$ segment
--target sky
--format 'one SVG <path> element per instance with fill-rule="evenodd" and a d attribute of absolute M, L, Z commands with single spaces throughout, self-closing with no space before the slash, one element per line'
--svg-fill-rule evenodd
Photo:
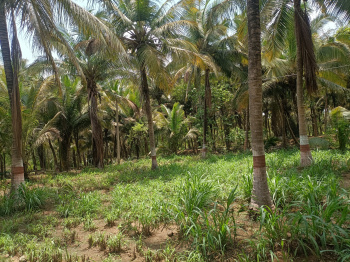
<path fill-rule="evenodd" d="M 33 53 L 33 51 L 31 47 L 30 46 L 30 39 L 25 37 L 20 31 L 19 33 L 19 39 L 22 51 L 22 55 L 23 59 L 27 59 L 29 63 L 33 62 L 36 58 L 36 57 L 40 55 L 41 54 L 35 53 Z M 74 2 L 85 8 L 87 8 L 88 4 L 88 0 L 71 0 Z M 336 27 L 335 23 L 329 23 L 324 29 L 324 31 L 328 31 L 330 29 L 335 29 Z M 315 14 L 311 14 L 311 18 L 315 17 L 316 16 L 316 12 L 313 13 Z"/>
<path fill-rule="evenodd" d="M 30 39 L 20 32 L 19 32 L 18 36 L 22 52 L 22 57 L 23 59 L 27 59 L 29 63 L 33 62 L 36 58 L 37 57 L 42 54 L 37 53 L 33 53 L 33 51 L 30 45 Z M 72 1 L 85 8 L 88 6 L 88 0 L 72 0 Z"/>

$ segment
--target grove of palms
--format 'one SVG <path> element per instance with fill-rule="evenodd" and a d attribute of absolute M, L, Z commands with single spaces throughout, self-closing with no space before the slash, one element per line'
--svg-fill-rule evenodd
<path fill-rule="evenodd" d="M 69 190 L 77 190 L 78 181 L 62 182 L 60 176 L 96 172 L 95 188 L 110 190 L 109 185 L 116 185 L 113 198 L 122 199 L 128 195 L 122 186 L 135 181 L 149 183 L 154 179 L 167 183 L 173 167 L 184 180 L 174 182 L 178 202 L 165 202 L 174 197 L 173 189 L 153 186 L 156 193 L 172 192 L 161 201 L 149 193 L 150 202 L 145 204 L 141 214 L 128 213 L 127 202 L 114 203 L 113 209 L 119 207 L 120 228 L 128 224 L 121 232 L 136 230 L 139 237 L 149 237 L 156 228 L 148 224 L 174 223 L 179 237 L 191 242 L 202 260 L 212 261 L 244 257 L 227 251 L 235 249 L 230 244 L 236 243 L 237 223 L 229 217 L 238 209 L 248 212 L 251 220 L 258 218 L 261 229 L 266 226 L 262 239 L 279 242 L 275 245 L 267 244 L 273 254 L 286 252 L 290 258 L 300 259 L 301 248 L 325 260 L 328 246 L 336 259 L 346 262 L 350 255 L 347 238 L 350 234 L 347 221 L 350 217 L 344 203 L 348 200 L 348 187 L 340 191 L 331 185 L 327 194 L 315 200 L 316 191 L 327 187 L 321 177 L 317 189 L 311 181 L 300 197 L 292 197 L 283 181 L 290 179 L 289 169 L 311 180 L 321 171 L 320 166 L 341 174 L 334 183 L 347 179 L 349 166 L 348 153 L 350 141 L 350 6 L 347 1 L 255 0 L 205 0 L 156 1 L 144 0 L 95 0 L 90 11 L 69 0 L 35 0 L 17 1 L 8 0 L 0 2 L 0 42 L 2 62 L 0 69 L 0 182 L 4 182 L 3 193 L 0 197 L 0 216 L 31 209 L 25 206 L 34 184 L 42 178 L 42 188 L 51 185 L 57 195 L 52 204 L 63 207 L 56 212 L 67 219 L 75 208 L 65 206 L 70 199 Z M 232 173 L 208 167 L 232 155 L 246 159 L 247 168 L 243 171 L 236 162 L 231 167 Z M 32 48 L 42 55 L 31 62 L 23 59 L 19 31 L 25 34 Z M 271 233 L 264 223 L 275 217 L 282 223 L 277 231 L 283 231 L 284 222 L 291 226 L 288 239 Z M 298 152 L 292 163 L 271 164 L 271 154 L 276 154 L 275 161 L 285 161 L 278 156 Z M 315 236 L 292 230 L 313 220 Z M 317 212 L 311 208 L 302 213 L 296 202 L 318 206 Z M 231 181 L 225 180 L 237 171 L 242 175 Z M 81 191 L 77 201 L 90 201 Z M 329 152 L 343 155 L 328 161 Z M 88 216 L 84 219 L 90 231 L 92 217 Z M 99 245 L 97 240 L 89 240 L 89 248 Z M 329 206 L 333 207 L 331 215 L 322 214 Z M 184 160 L 189 154 L 195 169 Z M 160 211 L 151 218 L 143 219 L 145 215 Z M 111 245 L 112 237 L 107 237 L 105 245 Z M 336 197 L 337 204 L 326 202 Z M 328 238 L 333 226 L 336 233 Z M 149 163 L 151 168 L 143 168 L 143 163 Z M 147 255 L 141 252 L 145 261 L 149 261 Z M 152 200 L 160 202 L 151 207 Z M 192 174 L 200 170 L 204 175 Z M 127 214 L 133 221 L 126 222 Z M 298 247 L 293 255 L 290 249 Z M 0 255 L 3 246 L 0 238 Z M 110 177 L 102 175 L 107 171 Z"/>

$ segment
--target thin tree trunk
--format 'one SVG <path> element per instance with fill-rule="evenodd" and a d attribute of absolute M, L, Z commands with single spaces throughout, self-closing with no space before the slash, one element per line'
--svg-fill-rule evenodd
<path fill-rule="evenodd" d="M 36 151 L 32 150 L 32 155 L 33 165 L 33 169 L 35 172 L 36 174 L 37 172 L 37 168 L 36 161 L 35 152 Z"/>
<path fill-rule="evenodd" d="M 6 175 L 6 153 L 4 153 L 3 156 L 3 161 L 4 175 Z"/>
<path fill-rule="evenodd" d="M 116 158 L 117 158 L 117 137 L 115 133 L 113 140 L 113 157 Z"/>
<path fill-rule="evenodd" d="M 7 24 L 5 10 L 5 1 L 0 2 L 0 37 L 1 49 L 7 85 L 11 109 L 12 125 L 12 137 L 11 158 L 12 162 L 11 171 L 12 174 L 11 179 L 11 190 L 14 191 L 19 187 L 21 183 L 24 183 L 24 170 L 22 154 L 22 126 L 21 105 L 19 93 L 18 77 L 17 73 L 20 61 L 20 48 L 18 43 L 17 34 L 15 23 L 12 25 L 14 41 L 16 48 L 12 52 L 13 56 L 11 60 L 11 55 L 7 28 Z"/>
<path fill-rule="evenodd" d="M 298 118 L 299 126 L 300 148 L 300 165 L 303 167 L 308 166 L 312 164 L 313 160 L 310 148 L 309 143 L 307 132 L 307 123 L 305 115 L 305 111 L 303 89 L 303 65 L 301 45 L 302 45 L 302 41 L 301 37 L 299 33 L 303 25 L 300 24 L 300 20 L 299 16 L 303 15 L 298 11 L 301 10 L 300 4 L 300 0 L 294 0 L 295 30 L 297 46 L 297 55 L 296 59 L 297 63 L 297 96 Z"/>
<path fill-rule="evenodd" d="M 0 170 L 1 176 L 0 174 L 0 179 L 4 179 L 5 175 L 3 161 L 2 154 L 0 154 Z"/>
<path fill-rule="evenodd" d="M 119 109 L 118 102 L 116 99 L 116 132 L 117 148 L 117 163 L 119 166 L 120 162 L 120 142 L 119 125 Z"/>
<path fill-rule="evenodd" d="M 249 145 L 249 104 L 248 107 L 245 111 L 245 121 L 246 119 L 245 128 L 245 135 L 244 144 L 244 148 L 243 148 L 245 152 L 248 149 Z"/>
<path fill-rule="evenodd" d="M 202 154 L 202 158 L 205 158 L 207 155 L 207 138 L 208 120 L 208 116 L 207 111 L 210 106 L 211 98 L 211 94 L 209 78 L 209 73 L 210 73 L 209 69 L 206 69 L 205 72 L 205 87 L 204 106 L 203 126 L 203 135 Z"/>
<path fill-rule="evenodd" d="M 85 168 L 87 166 L 87 162 L 86 157 L 84 152 L 83 155 L 83 161 Z"/>
<path fill-rule="evenodd" d="M 90 105 L 89 111 L 91 123 L 92 136 L 95 147 L 94 158 L 94 166 L 98 168 L 103 168 L 104 166 L 103 142 L 103 138 L 102 129 L 100 122 L 97 115 L 97 96 L 98 96 L 96 84 L 92 81 L 88 81 L 88 90 Z"/>
<path fill-rule="evenodd" d="M 318 128 L 317 119 L 317 115 L 313 99 L 311 97 L 311 102 L 310 107 L 311 111 L 312 127 L 313 132 L 312 133 L 313 136 L 318 136 Z"/>
<path fill-rule="evenodd" d="M 79 134 L 78 132 L 74 132 L 74 140 L 76 148 L 77 164 L 76 168 L 78 168 L 79 169 L 81 165 L 81 156 L 79 144 Z"/>
<path fill-rule="evenodd" d="M 283 105 L 285 101 L 284 100 L 283 98 L 279 99 L 277 98 L 279 97 L 275 97 L 275 98 L 278 102 L 280 110 L 280 114 L 282 122 L 282 144 L 285 149 L 287 146 L 286 128 L 286 121 L 285 110 Z"/>
<path fill-rule="evenodd" d="M 324 118 L 324 122 L 325 128 L 324 126 L 324 131 L 326 134 L 328 127 L 328 114 L 329 116 L 328 107 L 328 99 L 327 94 L 327 90 L 326 88 L 325 97 L 325 111 Z"/>
<path fill-rule="evenodd" d="M 45 161 L 44 150 L 43 145 L 40 145 L 37 149 L 37 154 L 38 152 L 40 166 L 41 170 L 45 170 L 46 166 L 45 165 Z"/>
<path fill-rule="evenodd" d="M 77 168 L 76 158 L 76 154 L 74 148 L 72 151 L 72 156 L 73 164 L 74 168 Z"/>
<path fill-rule="evenodd" d="M 150 102 L 149 89 L 147 79 L 146 71 L 143 65 L 140 69 L 141 77 L 141 88 L 144 101 L 144 107 L 148 122 L 149 143 L 151 152 L 152 164 L 151 168 L 153 169 L 157 169 L 158 167 L 156 156 L 156 150 L 154 133 L 153 124 L 152 111 Z"/>
<path fill-rule="evenodd" d="M 230 151 L 230 140 L 229 136 L 230 132 L 230 128 L 229 125 L 227 125 L 225 120 L 223 119 L 225 114 L 224 109 L 224 107 L 221 107 L 220 109 L 222 117 L 222 124 L 224 131 L 224 137 L 223 139 L 225 140 L 226 150 L 229 151 Z"/>
<path fill-rule="evenodd" d="M 259 0 L 247 0 L 248 34 L 248 56 L 249 60 L 248 71 L 249 99 L 250 126 L 251 134 L 251 141 L 253 156 L 253 186 L 251 203 L 252 208 L 256 209 L 261 206 L 267 206 L 273 209 L 273 205 L 268 187 L 266 169 L 263 134 L 262 100 L 262 79 L 261 56 L 261 46 L 260 37 L 261 39 L 260 23 Z"/>
<path fill-rule="evenodd" d="M 49 144 L 54 160 L 55 170 L 59 170 L 59 168 L 56 154 L 50 139 L 49 140 Z"/>
<path fill-rule="evenodd" d="M 107 161 L 108 163 L 109 154 L 108 147 L 109 149 L 108 143 L 109 145 L 108 140 L 108 130 L 106 127 L 104 130 L 105 145 L 105 149 L 104 151 L 105 155 L 104 157 Z"/>

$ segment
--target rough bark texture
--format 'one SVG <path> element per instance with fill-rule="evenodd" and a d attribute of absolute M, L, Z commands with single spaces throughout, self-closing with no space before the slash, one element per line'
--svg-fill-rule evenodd
<path fill-rule="evenodd" d="M 144 102 L 144 109 L 147 117 L 148 123 L 149 142 L 150 146 L 152 163 L 152 169 L 157 169 L 158 167 L 156 156 L 155 138 L 154 135 L 153 122 L 151 106 L 150 102 L 149 89 L 147 79 L 146 71 L 143 65 L 140 69 L 141 77 L 141 89 Z"/>
<path fill-rule="evenodd" d="M 295 13 L 294 11 L 295 19 L 295 31 L 297 43 L 297 55 L 296 59 L 297 65 L 297 96 L 298 118 L 299 125 L 300 147 L 300 165 L 303 167 L 308 166 L 312 164 L 313 160 L 308 140 L 307 131 L 307 123 L 305 115 L 305 110 L 303 92 L 303 59 L 302 46 L 303 42 L 302 35 L 299 31 L 302 30 L 302 26 L 300 17 L 301 17 L 300 11 L 301 9 L 300 4 L 300 0 L 294 0 L 294 5 Z"/>
<path fill-rule="evenodd" d="M 255 209 L 261 206 L 267 206 L 273 209 L 273 204 L 271 198 L 267 182 L 266 168 L 263 135 L 262 99 L 262 80 L 261 57 L 261 44 L 260 39 L 261 35 L 260 26 L 259 0 L 247 0 L 248 33 L 248 56 L 249 60 L 248 71 L 249 97 L 249 105 L 251 137 L 251 142 L 253 154 L 253 188 L 251 202 L 251 207 Z"/>
<path fill-rule="evenodd" d="M 97 168 L 102 168 L 104 167 L 103 156 L 104 158 L 103 151 L 103 139 L 102 128 L 99 120 L 97 114 L 97 97 L 98 95 L 96 83 L 95 82 L 88 79 L 87 81 L 88 85 L 88 92 L 90 105 L 89 110 L 90 117 L 93 142 L 95 146 L 94 151 L 95 149 L 94 156 L 94 166 L 99 167 Z"/>
<path fill-rule="evenodd" d="M 9 97 L 10 101 L 12 122 L 12 135 L 13 133 L 11 152 L 12 163 L 11 170 L 12 175 L 11 178 L 11 191 L 17 190 L 20 184 L 24 182 L 24 170 L 22 154 L 22 128 L 21 107 L 19 93 L 18 77 L 16 71 L 13 66 L 11 56 L 7 27 L 6 17 L 5 10 L 5 4 L 3 0 L 0 4 L 0 37 L 1 49 L 5 73 Z M 15 38 L 17 32 L 13 32 Z M 19 51 L 21 50 L 13 50 L 13 52 Z"/>

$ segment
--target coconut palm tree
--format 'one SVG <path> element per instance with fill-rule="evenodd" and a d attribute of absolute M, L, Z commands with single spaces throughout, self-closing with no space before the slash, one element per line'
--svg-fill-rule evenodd
<path fill-rule="evenodd" d="M 250 125 L 251 133 L 251 141 L 253 156 L 253 188 L 251 202 L 251 207 L 256 208 L 262 206 L 267 206 L 272 208 L 273 206 L 267 182 L 266 167 L 264 147 L 263 136 L 262 100 L 262 80 L 261 57 L 261 40 L 259 2 L 259 0 L 247 0 L 248 35 L 248 57 L 249 61 L 248 70 L 249 100 Z"/>
<path fill-rule="evenodd" d="M 175 102 L 171 110 L 164 105 L 161 106 L 163 113 L 159 112 L 155 118 L 157 126 L 161 129 L 163 129 L 166 135 L 166 139 L 170 152 L 176 154 L 179 148 L 183 141 L 187 139 L 195 139 L 198 135 L 199 131 L 195 128 L 190 128 L 189 123 L 190 125 L 190 118 L 188 117 L 186 118 L 184 113 L 183 106 L 177 102 Z"/>
<path fill-rule="evenodd" d="M 228 37 L 228 32 L 230 25 L 230 20 L 225 17 L 231 14 L 232 4 L 240 1 L 227 1 L 227 0 L 215 2 L 210 0 L 204 1 L 183 1 L 185 12 L 182 18 L 190 22 L 191 26 L 184 36 L 184 39 L 192 43 L 197 49 L 197 55 L 178 71 L 178 74 L 182 72 L 187 75 L 192 75 L 195 79 L 195 88 L 200 89 L 201 75 L 204 74 L 204 83 L 205 89 L 203 101 L 204 106 L 203 123 L 203 132 L 202 157 L 206 157 L 207 149 L 208 110 L 211 108 L 211 98 L 210 75 L 212 71 L 217 75 L 219 68 L 229 74 L 233 71 L 231 62 L 235 55 L 234 44 L 234 37 Z"/>
<path fill-rule="evenodd" d="M 139 115 L 140 111 L 138 107 L 132 100 L 128 99 L 128 95 L 124 87 L 123 81 L 116 80 L 111 82 L 104 86 L 105 91 L 109 99 L 109 104 L 110 108 L 114 108 L 115 112 L 115 131 L 116 145 L 117 163 L 120 164 L 120 153 L 121 149 L 120 136 L 120 111 L 127 111 L 126 107 L 132 109 L 133 113 Z"/>
<path fill-rule="evenodd" d="M 0 171 L 1 175 L 0 178 L 4 177 L 6 170 L 6 154 L 10 154 L 11 142 L 11 123 L 10 104 L 7 97 L 8 97 L 4 68 L 0 65 Z"/>
<path fill-rule="evenodd" d="M 305 114 L 304 93 L 304 83 L 309 94 L 316 92 L 318 88 L 317 83 L 317 76 L 316 74 L 318 70 L 312 36 L 312 31 L 308 15 L 307 6 L 301 7 L 301 0 L 293 0 L 293 16 L 290 15 L 291 6 L 288 0 L 280 0 L 276 2 L 270 1 L 275 6 L 277 3 L 278 8 L 274 8 L 275 11 L 269 16 L 274 18 L 273 22 L 269 25 L 272 32 L 273 36 L 271 44 L 282 48 L 288 32 L 287 28 L 294 22 L 295 37 L 296 41 L 296 66 L 297 80 L 296 84 L 298 117 L 300 144 L 300 166 L 309 166 L 313 161 L 307 134 L 307 123 Z M 331 1 L 315 0 L 311 3 L 321 8 L 324 13 L 328 13 L 334 17 L 341 16 L 348 20 L 350 16 L 350 6 L 342 1 Z M 267 22 L 264 24 L 270 24 Z"/>
<path fill-rule="evenodd" d="M 168 60 L 167 54 L 172 53 L 186 53 L 185 48 L 179 48 L 179 46 L 184 44 L 184 41 L 174 38 L 174 29 L 188 22 L 178 20 L 179 16 L 177 11 L 177 6 L 170 6 L 170 0 L 159 6 L 157 2 L 153 2 L 149 0 L 141 0 L 131 1 L 119 0 L 115 1 L 105 0 L 100 0 L 101 4 L 105 7 L 106 11 L 110 16 L 109 20 L 114 27 L 117 34 L 125 45 L 129 53 L 135 60 L 136 68 L 132 69 L 134 73 L 140 75 L 140 89 L 143 101 L 143 108 L 147 117 L 150 148 L 151 149 L 152 169 L 156 169 L 158 166 L 156 158 L 156 143 L 155 139 L 150 96 L 150 79 L 152 79 L 156 86 L 165 89 L 170 86 L 171 82 L 170 78 L 166 70 L 166 65 L 169 61 Z"/>
<path fill-rule="evenodd" d="M 0 39 L 2 56 L 5 70 L 7 87 L 10 101 L 12 121 L 12 151 L 11 155 L 12 159 L 12 189 L 15 190 L 24 180 L 24 173 L 22 153 L 22 121 L 20 105 L 20 97 L 18 85 L 18 75 L 21 58 L 21 51 L 19 42 L 17 37 L 16 18 L 21 16 L 21 24 L 28 34 L 32 36 L 33 42 L 33 46 L 41 51 L 45 52 L 54 69 L 58 85 L 60 84 L 56 65 L 52 55 L 52 50 L 61 44 L 68 46 L 58 26 L 57 25 L 62 18 L 68 18 L 79 27 L 81 31 L 87 34 L 91 34 L 108 43 L 111 48 L 117 50 L 122 50 L 120 43 L 117 39 L 102 22 L 88 12 L 72 1 L 68 0 L 49 1 L 47 0 L 37 0 L 19 1 L 9 0 L 0 2 Z M 85 79 L 72 49 L 68 48 L 69 52 L 69 56 L 82 78 L 83 83 Z M 10 49 L 10 43 L 8 31 L 7 21 L 10 21 L 11 34 L 12 38 Z M 55 40 L 55 45 L 50 44 Z"/>
<path fill-rule="evenodd" d="M 70 169 L 70 148 L 72 140 L 72 134 L 76 133 L 90 125 L 88 110 L 85 103 L 87 95 L 86 94 L 79 78 L 71 79 L 67 76 L 63 76 L 61 85 L 62 89 L 60 91 L 56 89 L 49 92 L 42 104 L 42 109 L 52 120 L 52 127 L 55 127 L 59 132 L 61 138 L 59 142 L 59 152 L 61 163 L 61 169 L 67 171 Z"/>

